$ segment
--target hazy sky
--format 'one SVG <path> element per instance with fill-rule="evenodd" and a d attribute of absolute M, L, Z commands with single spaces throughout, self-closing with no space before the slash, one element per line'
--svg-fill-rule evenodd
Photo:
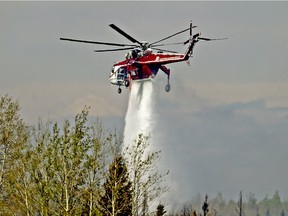
<path fill-rule="evenodd" d="M 113 63 L 124 58 L 125 52 L 103 53 L 93 53 L 94 49 L 107 48 L 104 46 L 60 41 L 59 37 L 69 37 L 78 39 L 130 43 L 126 39 L 108 26 L 112 22 L 140 41 L 155 41 L 188 27 L 191 19 L 197 27 L 193 31 L 202 33 L 202 37 L 229 37 L 226 41 L 200 42 L 196 45 L 190 67 L 185 63 L 168 65 L 172 72 L 171 79 L 171 92 L 167 94 L 164 90 L 166 77 L 160 73 L 155 79 L 157 91 L 157 102 L 155 106 L 157 126 L 154 137 L 165 142 L 161 142 L 165 164 L 171 171 L 171 179 L 176 182 L 175 188 L 188 198 L 198 193 L 216 194 L 221 191 L 228 198 L 237 198 L 240 189 L 247 194 L 251 191 L 263 199 L 266 194 L 272 195 L 276 190 L 280 190 L 280 195 L 287 198 L 288 194 L 288 172 L 286 172 L 288 161 L 288 72 L 287 54 L 288 46 L 288 2 L 122 2 L 0 2 L 0 95 L 8 94 L 19 101 L 22 108 L 21 116 L 28 122 L 34 124 L 39 118 L 60 120 L 80 112 L 84 105 L 92 106 L 90 115 L 101 118 L 111 127 L 124 127 L 124 119 L 128 105 L 129 91 L 124 91 L 118 96 L 117 89 L 109 84 L 108 77 Z M 180 42 L 188 39 L 188 33 L 184 33 L 166 42 Z M 172 47 L 180 52 L 185 52 L 186 46 Z"/>

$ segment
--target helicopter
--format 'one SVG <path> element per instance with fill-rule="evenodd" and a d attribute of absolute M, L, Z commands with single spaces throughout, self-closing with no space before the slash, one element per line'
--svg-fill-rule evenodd
<path fill-rule="evenodd" d="M 93 50 L 96 52 L 108 52 L 130 50 L 125 56 L 125 60 L 115 63 L 112 67 L 109 78 L 111 84 L 118 86 L 119 95 L 122 91 L 121 87 L 123 86 L 131 89 L 132 81 L 144 81 L 153 79 L 157 74 L 159 70 L 163 71 L 167 76 L 167 83 L 164 91 L 169 92 L 171 88 L 169 83 L 170 77 L 170 70 L 165 65 L 173 63 L 185 61 L 189 64 L 188 60 L 191 56 L 192 58 L 194 45 L 201 40 L 206 41 L 228 39 L 226 38 L 221 38 L 213 39 L 201 37 L 201 33 L 192 34 L 192 29 L 198 26 L 193 26 L 191 20 L 189 28 L 183 30 L 151 43 L 143 41 L 139 41 L 125 32 L 114 24 L 108 25 L 127 39 L 134 44 L 113 43 L 73 39 L 69 38 L 60 38 L 60 40 L 76 42 L 87 43 L 111 46 L 122 48 L 104 49 Z M 159 43 L 189 30 L 189 39 L 183 42 L 175 43 L 166 43 L 168 44 Z M 158 48 L 168 45 L 185 45 L 188 44 L 188 46 L 185 53 L 181 54 L 174 51 Z M 153 50 L 157 51 L 155 54 Z"/>

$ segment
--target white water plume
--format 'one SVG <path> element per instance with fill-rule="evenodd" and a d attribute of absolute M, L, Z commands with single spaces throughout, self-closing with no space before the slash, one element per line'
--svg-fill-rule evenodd
<path fill-rule="evenodd" d="M 145 153 L 141 156 L 144 158 L 148 155 L 145 154 L 155 150 L 154 142 L 151 140 L 153 135 L 153 131 L 155 127 L 155 118 L 154 113 L 155 101 L 155 94 L 153 86 L 153 80 L 146 80 L 148 81 L 133 82 L 131 91 L 130 93 L 128 107 L 125 119 L 124 140 L 124 149 L 125 149 L 132 145 L 137 138 L 139 134 L 143 134 L 145 136 L 149 136 L 149 142 L 148 149 L 145 149 Z M 155 209 L 158 202 L 153 202 L 149 204 L 149 209 Z M 145 179 L 149 176 L 144 176 Z"/>
<path fill-rule="evenodd" d="M 129 98 L 129 102 L 127 111 L 125 119 L 124 140 L 124 146 L 126 147 L 134 141 L 140 133 L 146 136 L 151 134 L 153 130 L 154 126 L 153 110 L 154 106 L 154 102 L 153 97 L 154 99 L 153 88 L 153 82 L 149 80 L 147 81 L 137 82 L 133 82 L 131 92 Z"/>
<path fill-rule="evenodd" d="M 124 141 L 124 149 L 130 146 L 137 138 L 140 133 L 146 136 L 150 136 L 148 152 L 161 150 L 161 158 L 157 167 L 160 168 L 160 172 L 165 172 L 168 170 L 174 172 L 173 168 L 175 161 L 170 159 L 175 156 L 174 154 L 175 150 L 175 146 L 170 144 L 167 139 L 173 138 L 176 134 L 171 133 L 172 137 L 165 133 L 170 126 L 170 121 L 165 113 L 161 115 L 159 110 L 162 110 L 163 106 L 159 100 L 159 95 L 164 89 L 152 84 L 158 84 L 162 87 L 164 83 L 159 83 L 155 80 L 152 81 L 134 82 L 133 83 L 129 98 L 128 107 L 125 118 Z M 177 200 L 182 192 L 179 187 L 178 178 L 174 179 L 169 176 L 164 185 L 169 185 L 170 189 L 168 193 L 161 197 L 162 203 L 165 203 L 167 210 L 177 204 Z M 150 203 L 149 209 L 155 209 L 160 200 L 156 200 L 156 202 Z M 175 198 L 175 194 L 180 195 Z"/>

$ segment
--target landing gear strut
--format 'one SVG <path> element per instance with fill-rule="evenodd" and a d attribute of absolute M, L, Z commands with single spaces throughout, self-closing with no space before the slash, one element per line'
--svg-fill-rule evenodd
<path fill-rule="evenodd" d="M 168 74 L 168 78 L 167 83 L 165 87 L 165 91 L 168 92 L 169 92 L 171 88 L 170 85 L 169 81 L 170 77 Z"/>

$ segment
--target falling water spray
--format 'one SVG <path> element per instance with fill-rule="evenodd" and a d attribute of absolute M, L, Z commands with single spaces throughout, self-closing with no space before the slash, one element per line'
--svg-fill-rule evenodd
<path fill-rule="evenodd" d="M 153 81 L 149 80 L 148 81 L 134 82 L 131 91 L 129 99 L 128 107 L 125 119 L 124 140 L 124 147 L 128 147 L 137 137 L 140 133 L 146 136 L 152 135 L 153 130 L 155 122 L 153 117 L 154 109 L 154 102 L 153 85 Z"/>
<path fill-rule="evenodd" d="M 125 118 L 124 139 L 124 149 L 125 149 L 132 145 L 140 133 L 146 136 L 150 136 L 149 143 L 149 149 L 145 149 L 149 152 L 161 150 L 161 158 L 157 167 L 163 171 L 167 170 L 172 171 L 169 173 L 175 172 L 175 168 L 180 167 L 171 160 L 171 157 L 177 157 L 178 152 L 169 140 L 174 134 L 164 134 L 168 131 L 167 128 L 171 128 L 171 122 L 165 113 L 158 112 L 164 108 L 159 97 L 160 91 L 164 89 L 157 88 L 157 83 L 156 79 L 151 81 L 133 82 L 133 84 L 129 97 L 128 107 Z M 179 200 L 179 196 L 174 195 L 179 195 L 184 193 L 181 188 L 182 188 L 179 182 L 180 177 L 172 178 L 170 174 L 166 182 L 170 188 L 169 193 L 165 194 L 165 196 L 160 199 L 167 204 L 166 209 L 173 208 L 173 206 L 178 204 Z M 152 206 L 154 206 L 159 203 L 153 203 Z"/>

